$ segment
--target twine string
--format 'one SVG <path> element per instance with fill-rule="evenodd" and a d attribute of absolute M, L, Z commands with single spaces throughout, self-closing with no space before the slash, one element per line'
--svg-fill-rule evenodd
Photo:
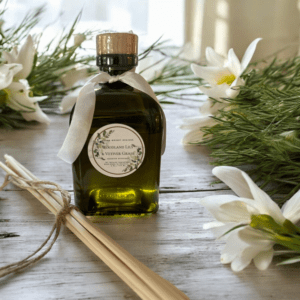
<path fill-rule="evenodd" d="M 0 191 L 7 185 L 11 183 L 23 189 L 33 189 L 37 191 L 41 190 L 47 192 L 59 192 L 61 195 L 63 201 L 63 205 L 60 211 L 56 215 L 55 222 L 49 234 L 44 242 L 31 254 L 25 258 L 21 260 L 11 264 L 9 264 L 0 268 L 0 278 L 10 274 L 21 270 L 27 267 L 32 265 L 41 259 L 51 250 L 59 235 L 61 229 L 61 225 L 65 224 L 65 220 L 66 216 L 70 213 L 72 209 L 79 211 L 77 207 L 70 203 L 71 199 L 70 193 L 63 189 L 57 184 L 51 181 L 29 180 L 22 178 L 22 177 L 10 174 L 6 174 L 4 182 L 0 187 Z M 45 248 L 46 245 L 53 235 L 53 238 L 50 244 Z M 40 252 L 38 256 L 34 257 L 34 256 Z"/>

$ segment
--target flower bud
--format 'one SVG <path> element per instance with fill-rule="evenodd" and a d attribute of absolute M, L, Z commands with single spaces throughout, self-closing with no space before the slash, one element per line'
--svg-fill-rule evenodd
<path fill-rule="evenodd" d="M 81 46 L 81 45 L 86 39 L 86 38 L 85 34 L 81 33 L 82 34 L 74 34 L 74 46 L 79 46 L 77 47 Z"/>
<path fill-rule="evenodd" d="M 292 130 L 293 131 L 287 131 L 280 134 L 280 136 L 284 137 L 286 140 L 293 141 L 296 137 L 297 139 L 297 135 L 296 131 Z"/>

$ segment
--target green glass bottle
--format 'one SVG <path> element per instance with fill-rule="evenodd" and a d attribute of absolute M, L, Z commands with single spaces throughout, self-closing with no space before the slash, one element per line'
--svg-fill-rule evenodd
<path fill-rule="evenodd" d="M 155 213 L 158 209 L 160 169 L 163 126 L 163 113 L 159 104 L 148 95 L 120 81 L 97 85 L 95 90 L 96 96 L 96 105 L 91 128 L 88 137 L 80 154 L 72 166 L 75 198 L 75 202 L 84 214 L 90 216 L 120 214 L 134 214 Z M 129 33 L 105 33 L 97 36 L 97 63 L 101 71 L 106 72 L 111 75 L 119 75 L 134 68 L 137 64 L 137 35 Z"/>

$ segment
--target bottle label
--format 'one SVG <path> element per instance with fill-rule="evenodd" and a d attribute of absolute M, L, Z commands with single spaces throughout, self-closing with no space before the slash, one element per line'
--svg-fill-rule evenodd
<path fill-rule="evenodd" d="M 111 124 L 102 127 L 95 132 L 91 138 L 88 145 L 88 156 L 90 161 L 97 171 L 109 177 L 125 177 L 135 172 L 141 165 L 145 156 L 145 146 L 142 138 L 137 131 L 127 125 L 121 124 Z"/>

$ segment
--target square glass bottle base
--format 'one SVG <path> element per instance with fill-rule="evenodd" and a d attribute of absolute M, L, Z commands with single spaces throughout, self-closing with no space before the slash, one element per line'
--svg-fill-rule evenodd
<path fill-rule="evenodd" d="M 150 190 L 130 188 L 106 188 L 104 189 L 97 189 L 91 190 L 88 196 L 84 197 L 80 197 L 79 195 L 75 195 L 75 202 L 77 206 L 87 216 L 117 215 L 126 215 L 131 214 L 136 215 L 140 215 L 156 213 L 158 209 L 158 190 Z M 157 199 L 154 202 L 153 199 Z"/>

